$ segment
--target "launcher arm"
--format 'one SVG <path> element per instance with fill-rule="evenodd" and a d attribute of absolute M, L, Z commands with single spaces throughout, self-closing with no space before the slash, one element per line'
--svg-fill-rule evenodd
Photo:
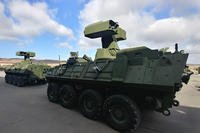
<path fill-rule="evenodd" d="M 29 59 L 31 58 L 29 57 L 35 57 L 35 53 L 34 52 L 30 52 L 18 51 L 17 53 L 16 51 L 16 56 L 24 56 L 24 60 Z"/>

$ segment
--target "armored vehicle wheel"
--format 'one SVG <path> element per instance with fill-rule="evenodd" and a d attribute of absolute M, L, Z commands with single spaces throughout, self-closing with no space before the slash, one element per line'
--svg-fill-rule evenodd
<path fill-rule="evenodd" d="M 16 76 L 16 86 L 21 87 L 21 81 L 22 83 L 21 78 L 20 76 Z"/>
<path fill-rule="evenodd" d="M 12 83 L 13 85 L 17 85 L 17 76 L 16 75 L 12 75 Z"/>
<path fill-rule="evenodd" d="M 58 85 L 54 83 L 49 83 L 48 86 L 47 90 L 47 94 L 49 101 L 53 102 L 55 102 L 53 103 L 58 102 L 59 97 L 57 89 L 58 89 Z"/>
<path fill-rule="evenodd" d="M 123 132 L 129 131 L 133 131 L 134 130 L 139 126 L 141 119 L 139 108 L 137 106 L 129 97 L 121 95 L 113 95 L 106 99 L 105 103 L 104 104 L 104 111 L 105 117 L 109 125 L 113 128 Z"/>
<path fill-rule="evenodd" d="M 7 73 L 5 76 L 5 82 L 8 83 L 9 83 L 8 79 L 9 80 Z"/>
<path fill-rule="evenodd" d="M 41 84 L 46 84 L 46 80 L 44 79 L 42 79 L 38 81 L 40 85 Z"/>
<path fill-rule="evenodd" d="M 27 84 L 27 79 L 24 75 L 22 78 L 21 76 L 21 86 L 26 86 Z"/>
<path fill-rule="evenodd" d="M 10 84 L 11 84 L 11 75 L 7 74 L 6 73 L 7 83 Z"/>
<path fill-rule="evenodd" d="M 79 99 L 79 103 L 81 112 L 84 116 L 90 119 L 96 120 L 99 119 L 100 115 L 101 115 L 102 109 L 103 99 L 100 93 L 94 90 L 85 90 L 81 95 Z"/>
<path fill-rule="evenodd" d="M 73 87 L 66 85 L 64 85 L 61 89 L 61 96 L 60 94 L 61 105 L 66 108 L 70 109 L 72 108 L 77 104 L 78 98 L 77 94 Z"/>
<path fill-rule="evenodd" d="M 13 84 L 13 75 L 9 75 L 9 84 Z"/>
<path fill-rule="evenodd" d="M 18 79 L 18 83 L 19 81 L 18 86 L 18 87 L 22 87 L 26 85 L 26 81 L 25 83 L 26 77 L 24 76 L 20 76 Z"/>

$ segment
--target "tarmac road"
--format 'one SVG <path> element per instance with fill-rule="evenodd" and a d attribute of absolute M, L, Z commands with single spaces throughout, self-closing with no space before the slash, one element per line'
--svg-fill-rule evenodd
<path fill-rule="evenodd" d="M 68 110 L 57 104 L 51 103 L 48 100 L 46 94 L 46 85 L 39 86 L 35 86 L 23 87 L 21 88 L 6 84 L 4 81 L 4 73 L 0 71 L 0 133 L 66 133 L 114 133 L 118 132 L 109 127 L 105 124 L 101 122 L 95 121 L 90 120 L 82 116 L 78 111 Z M 144 113 L 142 122 L 136 133 L 200 133 L 200 76 L 194 75 L 188 85 L 184 87 L 180 93 L 178 93 L 177 99 L 179 100 L 181 105 L 173 108 L 170 117 L 165 117 L 159 113 L 153 112 L 146 112 Z"/>

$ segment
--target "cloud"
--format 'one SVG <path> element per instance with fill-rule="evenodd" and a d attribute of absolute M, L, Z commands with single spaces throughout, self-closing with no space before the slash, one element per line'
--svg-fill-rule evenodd
<path fill-rule="evenodd" d="M 129 14 L 130 12 L 139 11 L 140 11 L 146 7 L 146 5 L 151 5 L 151 3 L 154 3 L 154 0 L 140 0 L 142 1 L 127 0 L 126 2 L 119 0 L 100 0 L 102 1 L 94 0 L 90 0 L 85 6 L 83 10 L 79 12 L 81 13 L 80 14 L 79 18 L 80 18 L 82 23 L 84 24 L 88 24 L 89 23 L 94 22 L 100 19 L 105 19 L 118 17 L 124 14 Z"/>
<path fill-rule="evenodd" d="M 163 41 L 166 42 L 170 41 L 171 42 L 176 42 L 177 40 L 181 40 L 185 38 L 186 37 L 188 33 L 187 32 L 187 26 L 185 24 L 184 19 L 180 18 L 170 18 L 168 19 L 164 19 L 155 21 L 155 22 L 147 27 L 146 28 L 143 33 L 143 37 L 147 40 L 151 40 L 155 42 L 162 43 Z"/>
<path fill-rule="evenodd" d="M 56 45 L 58 48 L 65 48 L 70 50 L 73 49 L 72 45 L 71 45 L 67 42 L 62 42 Z"/>
<path fill-rule="evenodd" d="M 166 1 L 164 0 L 157 0 L 156 5 L 155 7 L 154 5 L 154 11 L 160 12 L 160 11 L 164 10 L 168 10 L 168 11 L 171 17 L 172 16 L 187 16 L 192 14 L 190 13 L 194 14 L 199 13 L 200 9 L 200 5 L 199 0 L 185 0 L 184 2 L 181 0 L 175 0 L 177 1 L 171 0 Z"/>
<path fill-rule="evenodd" d="M 18 0 L 14 1 L 15 0 L 5 3 L 0 2 L 0 40 L 6 40 L 11 41 L 9 40 L 18 41 L 22 40 L 19 38 L 26 38 L 30 39 L 36 36 L 38 36 L 44 33 L 51 33 L 57 36 L 65 36 L 69 38 L 73 38 L 73 31 L 69 28 L 65 27 L 64 25 L 60 24 L 54 20 L 54 16 L 57 10 L 53 9 L 49 9 L 46 3 L 42 2 L 36 2 L 32 4 L 26 1 L 22 0 Z"/>
<path fill-rule="evenodd" d="M 90 0 L 84 7 L 80 12 L 79 19 L 82 26 L 82 32 L 85 25 L 87 25 L 100 20 L 107 20 L 112 19 L 118 22 L 121 27 L 127 31 L 127 40 L 119 43 L 121 48 L 131 47 L 145 45 L 153 49 L 157 48 L 168 47 L 174 48 L 174 43 L 180 43 L 180 48 L 189 51 L 194 46 L 200 46 L 200 4 L 195 0 L 187 0 L 183 2 L 180 0 L 175 1 L 171 0 L 167 1 L 163 0 L 140 0 L 142 1 L 130 0 L 125 1 L 117 0 Z M 88 48 L 94 48 L 101 47 L 99 39 L 98 42 L 91 39 L 86 39 L 80 34 L 79 45 L 81 47 Z M 198 56 L 191 55 L 192 58 L 189 59 L 189 63 L 193 62 L 194 58 L 200 63 L 199 59 L 195 58 Z M 161 14 L 165 18 L 158 19 L 156 14 Z M 200 49 L 198 49 L 199 54 L 200 53 Z"/>

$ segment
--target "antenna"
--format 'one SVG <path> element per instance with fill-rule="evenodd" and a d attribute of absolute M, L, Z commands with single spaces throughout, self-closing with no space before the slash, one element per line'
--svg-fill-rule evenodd
<path fill-rule="evenodd" d="M 59 61 L 59 66 L 61 64 L 60 59 L 60 55 L 58 55 Z"/>

